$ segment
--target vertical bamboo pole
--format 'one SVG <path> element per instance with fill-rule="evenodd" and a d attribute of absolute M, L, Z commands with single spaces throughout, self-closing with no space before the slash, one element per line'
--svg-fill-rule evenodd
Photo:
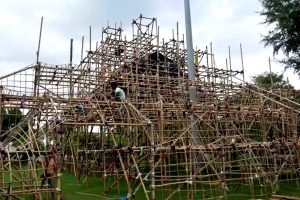
<path fill-rule="evenodd" d="M 62 155 L 61 152 L 62 151 L 61 146 L 61 136 L 60 134 L 56 134 L 56 146 L 60 148 L 58 149 L 57 150 L 57 158 L 56 162 L 57 160 L 56 166 L 57 164 L 57 186 L 56 190 L 57 194 L 57 200 L 61 200 L 61 175 L 62 159 L 64 159 L 60 156 Z"/>
<path fill-rule="evenodd" d="M 155 200 L 156 198 L 155 189 L 155 149 L 154 132 L 154 126 L 152 122 L 150 121 L 146 123 L 148 123 L 148 127 L 150 128 L 151 150 L 150 166 L 151 168 L 151 194 L 152 200 Z"/>
<path fill-rule="evenodd" d="M 9 184 L 8 193 L 9 197 L 8 195 L 9 200 L 12 200 L 12 196 L 11 194 L 13 191 L 13 177 L 12 164 L 12 160 L 10 154 L 10 152 L 8 152 L 7 155 L 8 160 L 9 174 L 9 182 L 8 186 Z"/>

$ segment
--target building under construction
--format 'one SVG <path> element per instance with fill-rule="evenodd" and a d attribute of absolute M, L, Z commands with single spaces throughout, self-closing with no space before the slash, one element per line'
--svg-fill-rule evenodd
<path fill-rule="evenodd" d="M 101 191 L 109 194 L 111 189 L 126 183 L 128 199 L 135 199 L 137 193 L 141 194 L 147 199 L 226 199 L 236 198 L 257 199 L 267 199 L 287 182 L 294 182 L 299 189 L 300 167 L 300 157 L 299 122 L 300 104 L 293 101 L 294 94 L 291 90 L 265 89 L 243 82 L 244 71 L 242 66 L 216 66 L 213 52 L 206 48 L 194 51 L 195 80 L 188 80 L 187 53 L 184 41 L 177 31 L 168 42 L 160 38 L 156 19 L 141 16 L 132 21 L 133 35 L 130 40 L 122 35 L 122 28 L 109 26 L 102 29 L 102 39 L 95 50 L 90 49 L 78 65 L 71 63 L 64 65 L 50 65 L 39 61 L 16 72 L 0 77 L 0 126 L 1 136 L 0 175 L 0 199 L 45 199 L 46 194 L 55 193 L 55 199 L 61 199 L 62 194 L 61 183 L 63 176 L 62 171 L 71 171 L 79 180 L 93 175 L 99 177 L 105 185 L 105 191 Z M 55 187 L 45 187 L 41 184 L 43 167 L 38 161 L 41 157 L 47 159 L 48 155 L 56 156 L 57 170 L 51 178 L 56 182 Z M 116 97 L 112 88 L 112 82 L 125 92 L 126 99 Z M 190 101 L 190 88 L 195 88 L 196 101 Z"/>

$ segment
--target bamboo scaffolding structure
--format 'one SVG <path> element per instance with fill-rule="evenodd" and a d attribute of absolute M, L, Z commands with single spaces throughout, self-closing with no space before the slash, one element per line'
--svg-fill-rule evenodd
<path fill-rule="evenodd" d="M 273 87 L 269 90 L 245 82 L 243 52 L 240 44 L 242 70 L 237 70 L 232 61 L 230 48 L 224 69 L 216 63 L 211 44 L 203 50 L 199 49 L 193 50 L 195 78 L 192 82 L 188 80 L 187 54 L 184 39 L 180 40 L 178 23 L 170 41 L 164 40 L 160 37 L 156 18 L 149 18 L 141 15 L 132 22 L 133 35 L 131 41 L 124 37 L 122 27 L 112 26 L 103 27 L 101 41 L 92 50 L 91 37 L 91 27 L 89 27 L 89 46 L 87 54 L 83 57 L 84 37 L 82 37 L 81 56 L 80 63 L 74 65 L 72 41 L 70 48 L 70 60 L 65 65 L 52 65 L 38 61 L 34 64 L 10 74 L 0 77 L 1 94 L 0 99 L 0 109 L 11 113 L 1 114 L 0 121 L 7 118 L 11 127 L 0 126 L 0 149 L 0 197 L 11 199 L 25 199 L 30 195 L 37 199 L 44 199 L 47 193 L 55 194 L 55 199 L 60 199 L 61 191 L 62 170 L 66 169 L 74 173 L 78 181 L 87 181 L 91 174 L 98 176 L 104 183 L 105 193 L 115 188 L 119 191 L 122 184 L 126 184 L 129 199 L 134 199 L 136 194 L 141 191 L 146 199 L 171 199 L 177 195 L 184 199 L 229 199 L 234 196 L 254 198 L 270 198 L 272 193 L 276 192 L 284 180 L 299 182 L 299 167 L 300 153 L 299 124 L 300 104 L 292 99 L 300 93 L 290 88 L 280 89 Z M 58 172 L 53 178 L 56 184 L 55 188 L 40 187 L 42 167 L 37 161 L 41 156 L 45 158 L 52 153 L 56 155 L 58 166 Z M 111 87 L 111 82 L 116 82 L 126 95 L 126 100 L 116 98 Z M 190 102 L 189 97 L 191 85 L 193 88 L 195 101 Z M 23 113 L 20 120 L 17 116 L 17 108 Z M 242 188 L 246 188 L 249 194 L 245 194 Z"/>

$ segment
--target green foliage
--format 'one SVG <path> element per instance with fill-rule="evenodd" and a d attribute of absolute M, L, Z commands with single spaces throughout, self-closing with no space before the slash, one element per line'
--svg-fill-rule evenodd
<path fill-rule="evenodd" d="M 294 69 L 296 73 L 300 74 L 300 11 L 300 0 L 261 0 L 262 5 L 264 9 L 259 13 L 265 17 L 264 25 L 265 24 L 274 26 L 274 29 L 269 31 L 268 35 L 264 36 L 262 41 L 264 42 L 265 46 L 272 46 L 274 54 L 276 54 L 281 50 L 285 54 L 287 58 L 279 61 L 285 65 L 285 68 L 290 68 Z"/>
<path fill-rule="evenodd" d="M 7 130 L 12 126 L 13 126 L 17 124 L 22 120 L 23 116 L 23 115 L 20 109 L 16 108 L 10 108 L 6 109 L 3 109 L 2 112 L 2 120 L 3 118 L 2 130 L 6 131 Z"/>
<path fill-rule="evenodd" d="M 283 74 L 281 74 L 271 73 L 265 72 L 261 74 L 256 76 L 252 77 L 252 82 L 256 85 L 262 87 L 267 87 L 280 88 L 288 89 L 288 88 L 292 89 L 294 87 L 288 83 L 288 82 L 284 80 L 284 78 Z"/>

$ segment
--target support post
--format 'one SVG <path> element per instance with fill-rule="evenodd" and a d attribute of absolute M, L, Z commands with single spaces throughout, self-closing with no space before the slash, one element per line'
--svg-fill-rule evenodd
<path fill-rule="evenodd" d="M 71 37 L 70 44 L 70 65 L 72 65 L 73 55 L 73 40 Z"/>
<path fill-rule="evenodd" d="M 147 123 L 150 128 L 151 145 L 151 158 L 150 162 L 151 170 L 151 199 L 154 200 L 156 199 L 155 188 L 155 162 L 154 164 L 155 160 L 155 150 L 154 133 L 154 127 L 153 123 L 149 120 Z"/>
<path fill-rule="evenodd" d="M 74 86 L 72 82 L 73 82 L 72 78 L 73 72 L 72 59 L 73 61 L 73 39 L 71 39 L 70 42 L 70 64 L 69 62 L 70 70 L 70 87 L 69 85 L 70 89 L 69 87 L 70 98 L 73 98 L 74 96 Z"/>
<path fill-rule="evenodd" d="M 91 39 L 92 41 L 91 36 L 92 38 L 91 33 L 91 26 L 89 26 L 89 52 L 91 52 Z"/>
<path fill-rule="evenodd" d="M 212 82 L 216 83 L 214 82 L 216 82 L 215 69 L 214 61 L 213 54 L 212 46 L 212 42 L 210 42 L 210 54 L 211 58 L 210 56 L 211 60 L 212 74 Z"/>
<path fill-rule="evenodd" d="M 37 55 L 36 62 L 35 70 L 34 87 L 34 97 L 38 96 L 39 95 L 38 88 L 39 81 L 40 77 L 39 78 L 40 72 L 40 64 L 39 60 L 40 50 L 41 39 L 42 33 L 43 22 L 43 18 L 42 16 L 41 20 L 39 36 L 38 47 L 36 54 Z"/>
<path fill-rule="evenodd" d="M 191 102 L 191 106 L 196 104 L 196 89 L 194 81 L 195 81 L 195 71 L 194 58 L 194 54 L 192 36 L 191 18 L 190 9 L 190 4 L 189 0 L 185 0 L 184 2 L 185 14 L 186 37 L 187 43 L 187 53 L 188 67 L 188 71 L 189 89 L 189 98 Z M 193 140 L 191 140 L 194 146 L 195 145 L 196 145 L 194 141 L 195 141 L 197 137 L 196 132 L 196 128 L 194 125 L 192 128 L 192 134 Z M 192 124 L 194 122 L 195 118 L 194 114 L 192 112 L 191 117 Z M 187 187 L 193 187 L 193 180 L 190 180 L 192 184 L 191 184 Z M 193 200 L 193 194 L 190 195 L 192 196 L 188 195 L 188 199 L 192 198 Z M 193 167 L 194 162 L 191 162 L 191 167 Z M 193 158 L 194 158 L 198 157 L 194 155 Z"/>
<path fill-rule="evenodd" d="M 229 63 L 230 75 L 230 79 L 232 85 L 232 71 L 231 58 L 231 49 L 229 45 L 228 49 L 229 53 L 228 51 L 229 55 Z"/>
<path fill-rule="evenodd" d="M 36 61 L 36 65 L 34 67 L 35 71 L 34 82 L 34 86 L 33 95 L 34 97 L 38 97 L 39 96 L 39 92 L 40 76 L 41 65 L 39 60 L 40 50 L 41 39 L 42 33 L 43 22 L 43 18 L 42 16 L 41 20 L 39 36 L 38 44 L 38 48 L 36 54 L 37 56 Z M 40 129 L 40 124 L 41 116 L 42 115 L 38 114 L 37 119 L 37 121 L 34 121 L 33 124 L 37 123 L 37 127 L 36 131 L 38 132 Z"/>
<path fill-rule="evenodd" d="M 228 70 L 228 61 L 227 57 L 225 61 L 226 63 L 226 84 L 228 85 L 229 81 L 228 78 L 229 80 L 228 73 L 229 75 Z M 228 88 L 227 87 L 227 89 L 228 89 Z"/>
<path fill-rule="evenodd" d="M 41 41 L 42 30 L 43 24 L 43 17 L 41 17 L 41 22 L 40 27 L 39 38 L 38 45 L 37 54 L 36 63 L 39 63 L 40 47 Z"/>
<path fill-rule="evenodd" d="M 269 66 L 270 79 L 271 83 L 271 92 L 273 87 L 273 83 L 272 70 L 271 61 L 270 57 L 268 58 Z"/>
<path fill-rule="evenodd" d="M 194 85 L 195 75 L 194 57 L 193 54 L 194 54 L 193 50 L 192 31 L 191 22 L 190 9 L 190 5 L 189 0 L 185 0 L 184 2 L 185 12 L 185 20 L 186 32 L 187 50 L 188 69 L 188 78 L 191 83 L 189 96 L 191 101 L 194 102 L 196 99 L 196 93 Z"/>
<path fill-rule="evenodd" d="M 208 48 L 206 45 L 206 54 L 207 68 L 206 73 L 207 71 L 207 80 L 209 84 L 210 82 L 210 77 L 209 62 L 209 57 Z"/>
<path fill-rule="evenodd" d="M 82 36 L 82 40 L 81 51 L 81 62 L 83 58 L 83 56 L 84 42 L 84 36 Z"/>
<path fill-rule="evenodd" d="M 242 45 L 240 42 L 240 50 L 241 58 L 242 70 L 243 80 L 243 84 L 245 84 L 245 71 L 244 67 L 243 54 Z"/>
<path fill-rule="evenodd" d="M 176 53 L 177 61 L 178 73 L 178 77 L 179 79 L 181 75 L 180 73 L 181 69 L 180 71 L 180 62 L 178 58 L 179 58 L 179 24 L 177 20 L 176 27 Z"/>
<path fill-rule="evenodd" d="M 56 188 L 57 198 L 55 199 L 60 200 L 61 200 L 61 174 L 62 176 L 61 171 L 63 157 L 62 159 L 62 153 L 63 149 L 61 147 L 62 143 L 61 145 L 61 136 L 60 134 L 56 134 L 56 143 L 57 147 L 60 147 L 57 150 L 57 157 L 56 161 L 57 167 L 57 186 Z"/>

